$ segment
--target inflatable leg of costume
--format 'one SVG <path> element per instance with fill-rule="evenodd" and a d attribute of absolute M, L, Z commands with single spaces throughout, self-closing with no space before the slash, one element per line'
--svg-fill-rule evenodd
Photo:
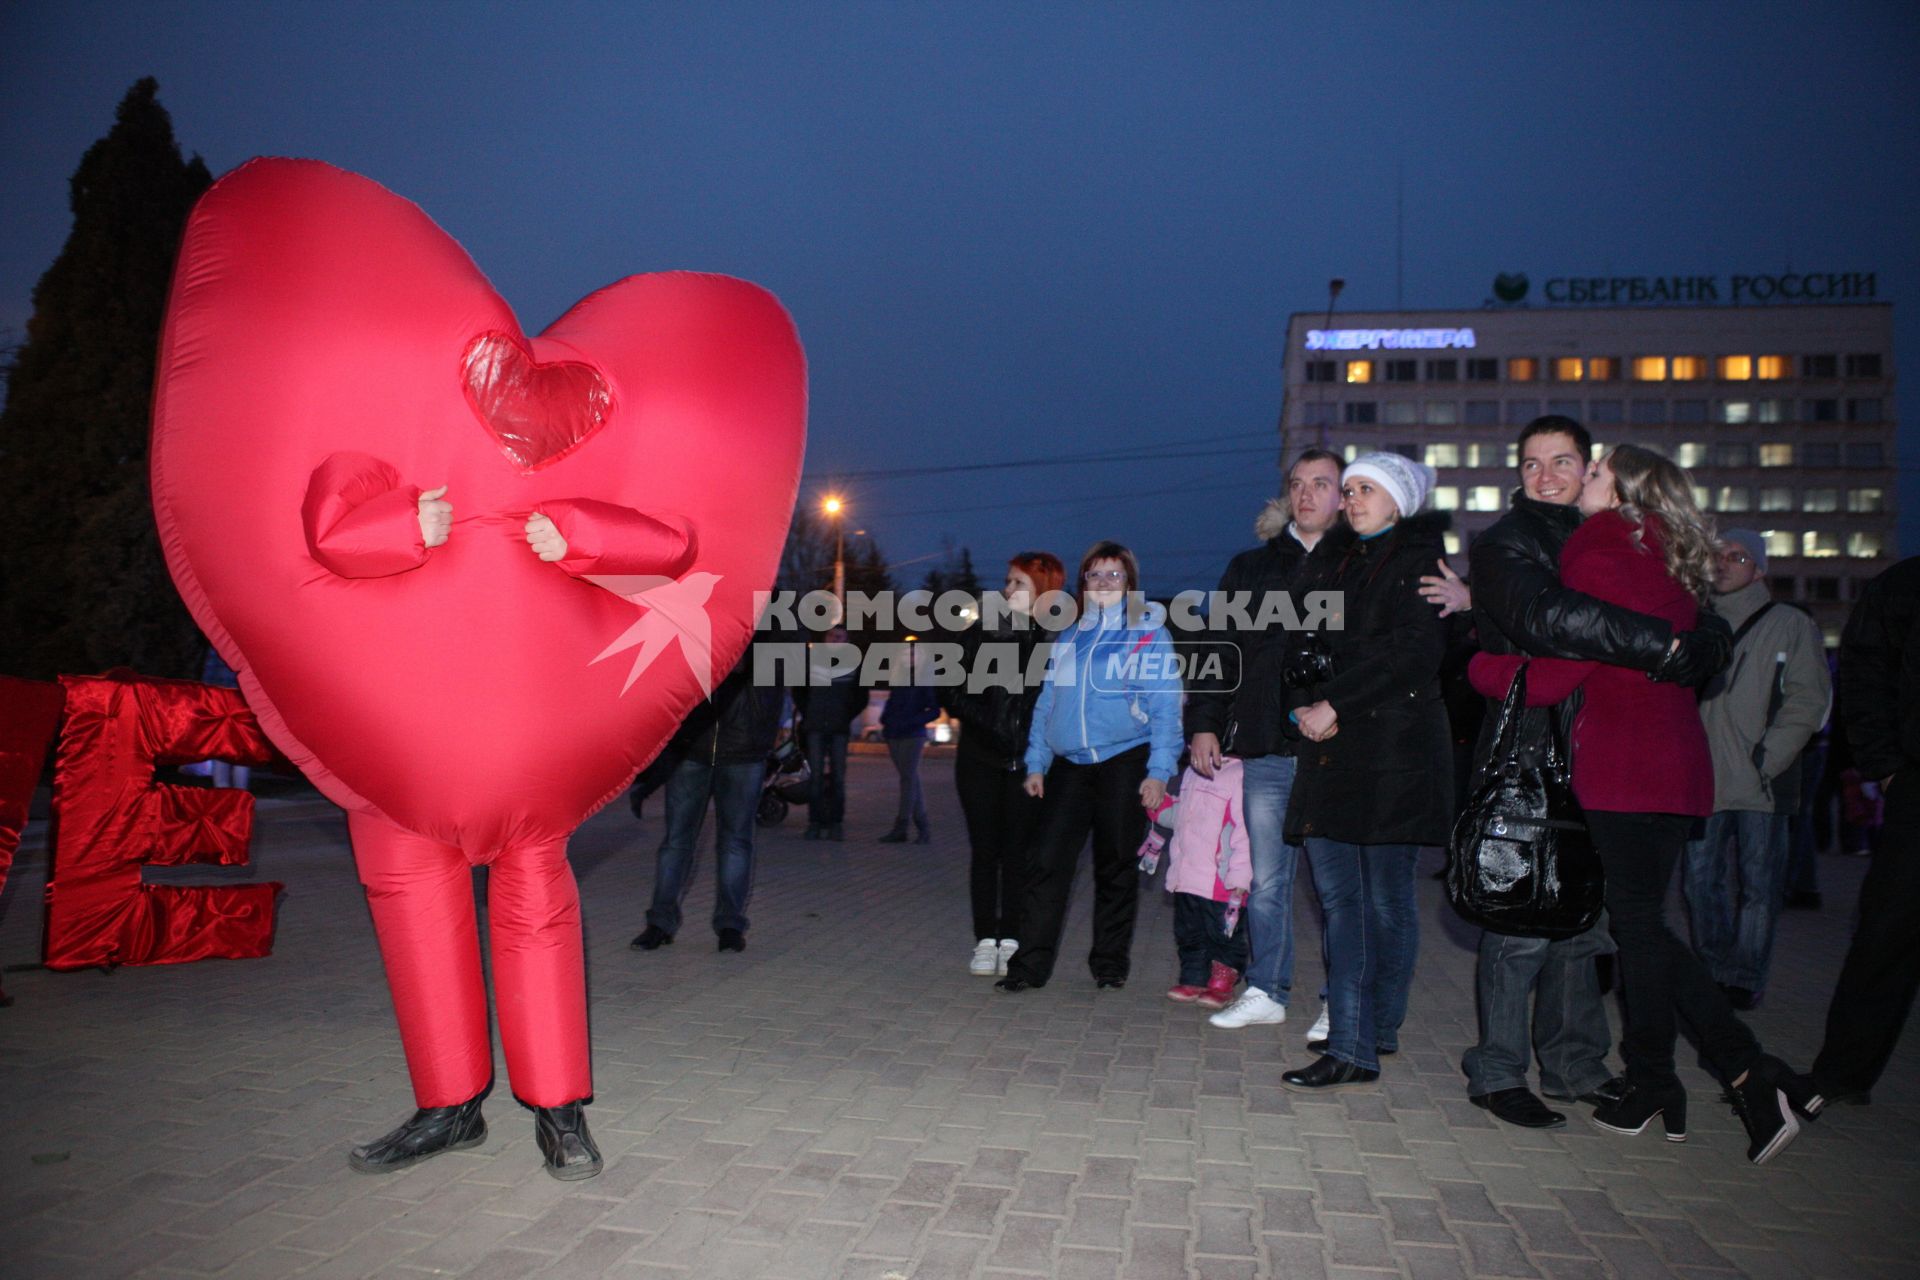
<path fill-rule="evenodd" d="M 470 863 L 461 849 L 405 831 L 378 817 L 350 812 L 349 825 L 359 875 L 367 893 L 418 1107 L 456 1106 L 485 1091 L 492 1077 L 492 1057 Z"/>
<path fill-rule="evenodd" d="M 530 1106 L 555 1107 L 590 1097 L 592 1088 L 588 1041 L 581 916 L 577 886 L 566 852 L 566 839 L 503 849 L 489 865 L 489 928 L 496 1000 L 508 1072 L 514 1096 Z"/>

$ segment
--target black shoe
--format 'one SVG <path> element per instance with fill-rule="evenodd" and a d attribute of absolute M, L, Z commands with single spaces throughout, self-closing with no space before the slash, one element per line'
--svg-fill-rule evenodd
<path fill-rule="evenodd" d="M 1766 1163 L 1797 1136 L 1800 1128 L 1786 1090 L 1787 1077 L 1794 1074 L 1777 1060 L 1762 1055 L 1746 1073 L 1742 1084 L 1728 1087 L 1723 1096 L 1745 1128 L 1750 1139 L 1748 1159 L 1756 1165 Z"/>
<path fill-rule="evenodd" d="M 1569 1095 L 1543 1090 L 1544 1096 L 1550 1100 L 1572 1103 L 1577 1102 L 1596 1107 L 1616 1104 L 1624 1098 L 1627 1086 L 1624 1076 L 1615 1076 L 1578 1095 Z"/>
<path fill-rule="evenodd" d="M 650 924 L 630 944 L 630 948 L 646 951 L 651 951 L 663 945 L 670 945 L 673 941 L 673 935 L 658 927 Z"/>
<path fill-rule="evenodd" d="M 1722 984 L 1721 988 L 1733 1010 L 1744 1012 L 1753 1010 L 1760 1003 L 1760 996 L 1752 990 L 1734 985 Z"/>
<path fill-rule="evenodd" d="M 547 1172 L 556 1179 L 571 1181 L 590 1178 L 600 1173 L 603 1167 L 602 1157 L 587 1128 L 582 1102 L 576 1101 L 557 1107 L 535 1107 L 536 1139 L 545 1160 Z"/>
<path fill-rule="evenodd" d="M 717 951 L 722 952 L 744 952 L 746 943 L 743 932 L 736 929 L 720 929 L 717 935 Z"/>
<path fill-rule="evenodd" d="M 1610 1132 L 1627 1135 L 1639 1135 L 1657 1115 L 1662 1122 L 1667 1142 L 1686 1142 L 1687 1134 L 1686 1115 L 1687 1097 L 1683 1087 L 1676 1083 L 1664 1088 L 1651 1088 L 1629 1084 L 1619 1101 L 1596 1107 L 1591 1118 L 1594 1125 Z"/>
<path fill-rule="evenodd" d="M 1820 1115 L 1828 1108 L 1841 1105 L 1854 1106 L 1871 1106 L 1870 1091 L 1863 1089 L 1850 1089 L 1838 1087 L 1816 1087 L 1807 1100 L 1803 1113 L 1811 1119 Z"/>
<path fill-rule="evenodd" d="M 803 833 L 803 840 L 819 840 L 824 838 L 825 828 L 816 824 L 810 824 Z"/>
<path fill-rule="evenodd" d="M 1486 1094 L 1470 1095 L 1469 1099 L 1474 1105 L 1490 1112 L 1497 1120 L 1523 1128 L 1534 1129 L 1563 1128 L 1567 1122 L 1564 1114 L 1549 1108 L 1525 1086 L 1518 1086 Z"/>
<path fill-rule="evenodd" d="M 1096 988 L 1101 990 L 1112 989 L 1121 989 L 1126 986 L 1127 978 L 1109 976 L 1096 978 Z"/>
<path fill-rule="evenodd" d="M 920 828 L 917 832 L 914 843 L 918 845 L 929 845 L 932 840 L 930 829 L 926 828 Z"/>
<path fill-rule="evenodd" d="M 1004 994 L 1014 994 L 1041 987 L 1045 983 L 1037 983 L 1014 977 L 1007 977 L 996 981 L 993 988 Z"/>
<path fill-rule="evenodd" d="M 1283 1087 L 1293 1091 L 1325 1093 L 1364 1087 L 1375 1083 L 1379 1078 L 1379 1071 L 1366 1069 L 1328 1055 L 1323 1055 L 1305 1068 L 1284 1073 L 1281 1079 Z"/>
<path fill-rule="evenodd" d="M 844 841 L 844 834 L 843 823 L 833 823 L 828 826 L 825 838 L 831 841 Z"/>
<path fill-rule="evenodd" d="M 1818 910 L 1822 908 L 1823 898 L 1821 892 L 1809 890 L 1793 890 L 1787 894 L 1784 905 L 1791 909 L 1799 909 Z"/>
<path fill-rule="evenodd" d="M 908 839 L 908 831 L 904 828 L 895 828 L 877 839 L 879 843 L 906 843 Z"/>
<path fill-rule="evenodd" d="M 352 1149 L 348 1157 L 350 1167 L 360 1173 L 379 1174 L 398 1172 L 444 1151 L 472 1148 L 483 1142 L 487 1131 L 480 1107 L 488 1091 L 484 1091 L 461 1105 L 418 1109 L 412 1118 L 379 1139 Z"/>

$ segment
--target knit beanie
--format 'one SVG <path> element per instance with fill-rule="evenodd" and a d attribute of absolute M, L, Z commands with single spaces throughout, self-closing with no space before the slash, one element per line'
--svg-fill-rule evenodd
<path fill-rule="evenodd" d="M 1369 479 L 1382 487 L 1395 502 L 1402 518 L 1416 514 L 1424 505 L 1433 488 L 1437 475 L 1434 468 L 1395 453 L 1377 452 L 1362 455 L 1346 466 L 1342 478 L 1343 487 L 1350 480 L 1361 477 Z"/>
<path fill-rule="evenodd" d="M 1752 530 L 1735 528 L 1724 530 L 1719 535 L 1720 542 L 1738 545 L 1747 552 L 1757 571 L 1762 574 L 1766 573 L 1768 565 L 1765 540 L 1760 533 Z"/>

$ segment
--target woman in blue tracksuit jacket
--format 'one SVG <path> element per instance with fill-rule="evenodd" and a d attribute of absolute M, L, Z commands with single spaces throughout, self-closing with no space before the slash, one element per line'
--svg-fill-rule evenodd
<path fill-rule="evenodd" d="M 1010 993 L 1043 986 L 1052 974 L 1080 849 L 1092 834 L 1095 899 L 1090 967 L 1099 988 L 1121 988 L 1129 973 L 1131 940 L 1138 906 L 1137 851 L 1147 831 L 1147 812 L 1160 803 L 1181 751 L 1181 685 L 1167 633 L 1154 617 L 1127 619 L 1128 600 L 1138 591 L 1139 572 L 1134 555 L 1118 542 L 1100 542 L 1085 553 L 1080 568 L 1080 618 L 1056 640 L 1048 674 L 1035 707 L 1026 756 L 1028 793 L 1044 799 L 1017 934 L 1020 944 L 997 988 Z"/>

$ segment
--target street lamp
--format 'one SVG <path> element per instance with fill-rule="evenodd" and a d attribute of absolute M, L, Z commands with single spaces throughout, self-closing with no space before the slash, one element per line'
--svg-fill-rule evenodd
<path fill-rule="evenodd" d="M 845 613 L 844 519 L 845 503 L 838 495 L 827 495 L 822 502 L 822 510 L 825 516 L 833 520 L 836 527 L 836 548 L 833 589 L 837 607 L 838 620 L 844 619 Z"/>

